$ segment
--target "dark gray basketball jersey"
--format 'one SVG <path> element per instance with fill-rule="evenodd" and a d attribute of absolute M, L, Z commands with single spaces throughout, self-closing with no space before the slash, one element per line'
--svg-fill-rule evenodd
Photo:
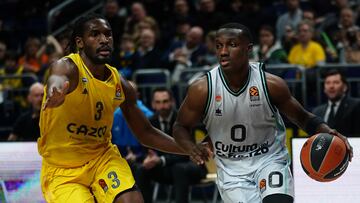
<path fill-rule="evenodd" d="M 208 85 L 208 97 L 204 120 L 208 133 L 212 140 L 215 156 L 215 160 L 219 169 L 231 175 L 239 175 L 248 174 L 258 169 L 261 165 L 266 164 L 269 159 L 288 160 L 288 153 L 285 144 L 285 126 L 281 117 L 276 107 L 271 104 L 267 88 L 264 70 L 261 63 L 250 63 L 249 68 L 249 75 L 246 83 L 243 88 L 236 92 L 231 90 L 226 80 L 224 73 L 220 67 L 215 68 L 207 73 Z"/>

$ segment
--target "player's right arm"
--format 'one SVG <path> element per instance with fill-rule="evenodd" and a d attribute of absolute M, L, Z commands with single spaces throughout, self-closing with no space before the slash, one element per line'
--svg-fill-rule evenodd
<path fill-rule="evenodd" d="M 78 81 L 78 73 L 74 63 L 70 59 L 66 58 L 62 58 L 55 62 L 50 65 L 49 70 L 49 77 L 47 81 L 46 88 L 46 99 L 43 105 L 43 109 L 50 108 L 54 108 L 60 106 L 64 101 L 67 94 L 71 92 L 76 88 Z"/>
<path fill-rule="evenodd" d="M 176 121 L 173 127 L 173 136 L 175 140 L 178 144 L 185 152 L 189 152 L 191 158 L 195 163 L 199 164 L 203 164 L 212 154 L 211 150 L 203 144 L 196 144 L 193 140 L 191 136 L 191 130 L 201 119 L 205 110 L 208 95 L 207 78 L 203 77 L 191 84 L 189 88 L 186 96 L 179 110 Z"/>

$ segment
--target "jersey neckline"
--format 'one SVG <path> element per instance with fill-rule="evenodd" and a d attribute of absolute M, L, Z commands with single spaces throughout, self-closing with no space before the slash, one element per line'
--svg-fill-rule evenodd
<path fill-rule="evenodd" d="M 248 77 L 246 82 L 245 84 L 240 90 L 236 91 L 236 92 L 231 89 L 229 83 L 228 85 L 228 81 L 227 81 L 223 71 L 220 65 L 219 68 L 219 74 L 223 84 L 229 93 L 235 96 L 239 96 L 242 92 L 244 92 L 249 83 L 251 75 L 251 66 L 249 65 Z"/>
<path fill-rule="evenodd" d="M 101 80 L 93 76 L 92 72 L 89 69 L 84 62 L 80 55 L 80 54 L 78 55 L 83 66 L 85 70 L 90 77 L 91 78 L 96 79 L 96 80 L 101 82 L 106 83 L 110 81 L 113 75 L 111 68 L 106 64 L 105 63 L 105 68 L 109 70 L 111 74 L 110 74 L 108 78 L 104 80 Z"/>

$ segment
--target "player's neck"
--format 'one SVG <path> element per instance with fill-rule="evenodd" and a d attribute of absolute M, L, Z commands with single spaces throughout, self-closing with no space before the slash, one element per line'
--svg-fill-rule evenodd
<path fill-rule="evenodd" d="M 246 83 L 248 79 L 249 75 L 249 64 L 244 65 L 246 64 L 242 65 L 242 68 L 235 68 L 231 69 L 223 70 L 225 77 L 232 90 L 237 91 L 243 87 Z"/>
<path fill-rule="evenodd" d="M 91 59 L 86 56 L 87 55 L 83 53 L 82 52 L 81 57 L 84 63 L 94 77 L 102 81 L 106 79 L 106 65 L 104 64 L 96 64 L 91 61 Z"/>

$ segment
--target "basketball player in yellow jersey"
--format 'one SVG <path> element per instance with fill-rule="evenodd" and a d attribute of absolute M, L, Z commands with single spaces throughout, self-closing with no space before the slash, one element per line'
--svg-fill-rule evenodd
<path fill-rule="evenodd" d="M 41 175 L 41 180 L 43 195 L 48 202 L 71 203 L 94 202 L 115 202 L 132 203 L 143 202 L 141 194 L 137 189 L 128 164 L 121 156 L 116 147 L 111 144 L 111 130 L 115 108 L 120 106 L 127 121 L 136 136 L 144 145 L 167 152 L 184 154 L 177 146 L 173 139 L 150 125 L 148 121 L 136 105 L 136 93 L 126 80 L 120 77 L 116 69 L 106 64 L 110 59 L 113 47 L 112 31 L 108 22 L 98 15 L 92 14 L 81 18 L 76 22 L 70 44 L 73 53 L 59 60 L 51 65 L 49 78 L 47 82 L 40 122 L 41 136 L 38 141 L 38 149 L 43 158 L 43 163 Z"/>

